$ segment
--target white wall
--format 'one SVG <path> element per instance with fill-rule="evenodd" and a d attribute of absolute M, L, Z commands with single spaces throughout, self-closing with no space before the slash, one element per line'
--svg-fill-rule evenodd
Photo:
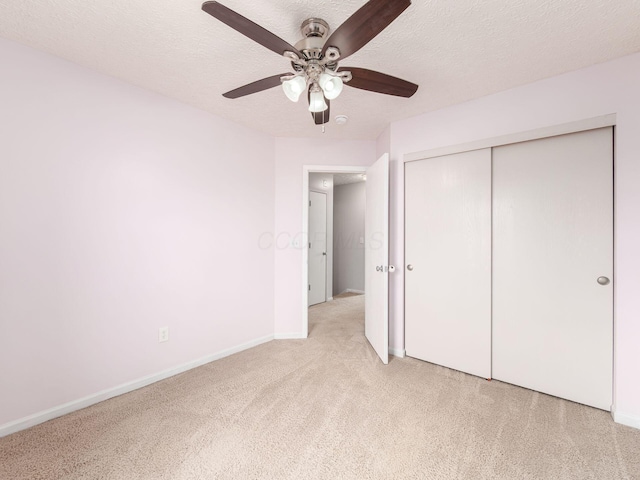
<path fill-rule="evenodd" d="M 275 147 L 275 215 L 274 232 L 275 244 L 275 335 L 283 337 L 293 337 L 302 335 L 302 319 L 303 303 L 301 291 L 302 287 L 302 250 L 291 245 L 291 240 L 296 237 L 300 238 L 302 226 L 303 165 L 332 165 L 365 166 L 371 165 L 375 161 L 376 141 L 349 141 L 296 138 L 276 138 Z"/>
<path fill-rule="evenodd" d="M 326 251 L 327 255 L 326 262 L 326 296 L 327 300 L 332 299 L 333 285 L 333 268 L 334 250 L 333 246 L 334 230 L 334 212 L 334 197 L 333 174 L 329 173 L 318 172 L 309 174 L 309 190 L 326 194 L 327 206 L 327 240 Z"/>
<path fill-rule="evenodd" d="M 274 333 L 274 249 L 259 248 L 260 234 L 271 231 L 274 223 L 274 139 L 212 115 L 23 46 L 0 39 L 0 132 L 0 392 L 0 425 Z M 158 327 L 170 326 L 170 342 L 158 344 Z"/>
<path fill-rule="evenodd" d="M 613 113 L 617 114 L 615 176 L 615 373 L 614 399 L 618 419 L 640 426 L 640 269 L 640 87 L 640 53 L 616 60 L 412 118 L 395 122 L 391 126 L 392 192 L 391 204 L 392 214 L 391 263 L 404 266 L 403 207 L 403 154 L 560 124 Z M 392 304 L 390 332 L 392 349 L 404 349 L 403 275 L 401 270 L 391 277 Z"/>
<path fill-rule="evenodd" d="M 382 155 L 386 153 L 390 154 L 391 150 L 391 127 L 389 124 L 382 133 L 378 137 L 376 143 L 376 158 L 380 158 Z"/>
<path fill-rule="evenodd" d="M 366 182 L 358 182 L 334 187 L 334 296 L 349 290 L 365 291 L 365 260 L 364 243 L 360 243 L 360 239 L 364 239 L 365 231 Z"/>

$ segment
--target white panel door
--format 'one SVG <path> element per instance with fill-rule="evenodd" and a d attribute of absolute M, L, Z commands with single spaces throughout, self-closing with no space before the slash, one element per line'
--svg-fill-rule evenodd
<path fill-rule="evenodd" d="M 309 283 L 308 302 L 309 306 L 324 302 L 326 301 L 326 274 L 327 266 L 326 262 L 327 256 L 327 203 L 326 194 L 315 192 L 309 192 L 309 238 L 308 245 L 309 249 L 308 254 L 308 279 Z"/>
<path fill-rule="evenodd" d="M 486 378 L 491 378 L 491 148 L 407 163 L 405 169 L 405 340 L 406 355 Z"/>
<path fill-rule="evenodd" d="M 612 402 L 613 314 L 613 149 L 612 127 L 494 148 L 493 257 L 493 376 L 497 379 L 609 411 Z"/>
<path fill-rule="evenodd" d="M 386 153 L 375 163 L 367 169 L 366 192 L 365 237 L 365 335 L 368 340 L 384 364 L 388 364 L 388 286 L 389 236 L 389 157 Z"/>

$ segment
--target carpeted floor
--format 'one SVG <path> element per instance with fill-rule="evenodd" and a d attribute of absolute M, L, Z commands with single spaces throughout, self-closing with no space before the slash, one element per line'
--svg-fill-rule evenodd
<path fill-rule="evenodd" d="M 0 440 L 0 480 L 37 479 L 359 479 L 629 479 L 640 478 L 640 431 L 614 424 L 608 413 L 495 381 L 491 382 L 416 360 L 392 358 L 388 367 L 381 364 L 363 336 L 364 296 L 350 296 L 310 308 L 310 339 L 274 341 Z"/>

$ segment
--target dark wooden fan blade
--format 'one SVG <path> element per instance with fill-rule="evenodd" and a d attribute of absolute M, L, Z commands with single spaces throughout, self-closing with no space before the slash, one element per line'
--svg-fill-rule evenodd
<path fill-rule="evenodd" d="M 232 10 L 215 1 L 208 1 L 202 4 L 202 10 L 216 18 L 235 30 L 267 48 L 273 51 L 279 55 L 283 55 L 285 51 L 292 51 L 302 58 L 302 54 L 294 47 L 287 42 L 255 23 Z"/>
<path fill-rule="evenodd" d="M 281 85 L 281 77 L 291 75 L 290 73 L 286 73 L 282 74 L 276 75 L 259 80 L 238 88 L 230 91 L 223 94 L 224 97 L 232 99 L 238 98 L 272 88 Z"/>
<path fill-rule="evenodd" d="M 344 67 L 340 66 L 339 71 L 349 71 L 352 75 L 352 79 L 344 84 L 359 89 L 366 90 L 379 93 L 409 98 L 417 91 L 418 85 L 412 83 L 383 73 L 361 68 Z"/>
<path fill-rule="evenodd" d="M 322 54 L 326 52 L 327 47 L 337 47 L 340 52 L 340 61 L 359 50 L 381 32 L 407 8 L 411 5 L 411 0 L 370 0 L 350 17 L 331 34 L 323 47 Z"/>
<path fill-rule="evenodd" d="M 321 125 L 329 122 L 330 118 L 330 100 L 325 97 L 325 101 L 328 108 L 322 112 L 310 112 L 313 118 L 316 125 Z M 310 91 L 308 91 L 308 102 L 310 102 Z"/>

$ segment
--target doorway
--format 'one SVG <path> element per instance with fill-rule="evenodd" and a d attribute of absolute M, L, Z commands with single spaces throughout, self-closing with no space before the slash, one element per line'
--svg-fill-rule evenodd
<path fill-rule="evenodd" d="M 311 192 L 310 185 L 314 172 L 332 176 L 321 185 L 328 189 L 330 184 L 331 194 L 327 195 L 328 217 L 333 215 L 332 202 L 333 198 L 334 178 L 357 176 L 358 183 L 363 182 L 365 197 L 362 202 L 364 217 L 364 232 L 358 231 L 340 235 L 341 247 L 345 245 L 356 251 L 361 250 L 360 259 L 364 256 L 364 269 L 360 265 L 360 276 L 364 270 L 364 335 L 376 354 L 384 364 L 388 364 L 388 320 L 389 274 L 396 269 L 389 263 L 389 154 L 384 154 L 369 167 L 303 166 L 303 222 L 302 229 L 304 241 L 297 243 L 302 250 L 302 301 L 302 330 L 305 338 L 309 333 L 309 309 L 331 305 L 329 295 L 336 292 L 335 288 L 344 288 L 346 294 L 360 294 L 362 287 L 342 286 L 336 282 L 336 287 L 333 286 L 334 268 L 333 250 L 334 244 L 333 233 L 327 236 L 326 284 L 331 283 L 331 287 L 325 290 L 325 302 L 309 307 L 309 274 L 310 250 L 308 241 L 309 227 L 309 203 Z M 327 221 L 327 231 L 333 231 L 334 223 Z M 350 262 L 340 262 L 339 268 L 348 267 Z M 345 224 L 352 228 L 352 222 L 347 220 Z M 327 272 L 331 268 L 331 275 Z"/>
<path fill-rule="evenodd" d="M 354 246 L 353 239 L 344 239 L 349 234 L 342 233 L 342 214 L 345 208 L 344 195 L 340 195 L 348 177 L 352 182 L 357 179 L 364 186 L 366 167 L 320 166 L 315 167 L 305 166 L 303 177 L 303 230 L 306 234 L 304 240 L 301 244 L 303 256 L 303 331 L 308 337 L 309 329 L 309 309 L 334 300 L 334 296 L 344 293 L 340 288 L 353 291 L 348 293 L 364 294 L 364 284 L 359 289 L 359 284 L 344 288 L 343 275 L 345 258 L 344 250 Z M 322 214 L 322 201 L 326 203 L 326 214 Z M 338 195 L 338 205 L 334 205 L 336 191 Z M 358 235 L 355 241 L 356 248 L 360 239 Z M 338 209 L 338 218 L 334 219 L 336 208 Z M 364 270 L 360 273 L 364 279 Z M 338 231 L 334 232 L 337 223 Z"/>
<path fill-rule="evenodd" d="M 308 251 L 308 307 L 333 300 L 336 295 L 363 295 L 365 288 L 365 235 L 366 175 L 362 173 L 312 172 L 309 176 L 308 231 L 307 247 Z"/>

